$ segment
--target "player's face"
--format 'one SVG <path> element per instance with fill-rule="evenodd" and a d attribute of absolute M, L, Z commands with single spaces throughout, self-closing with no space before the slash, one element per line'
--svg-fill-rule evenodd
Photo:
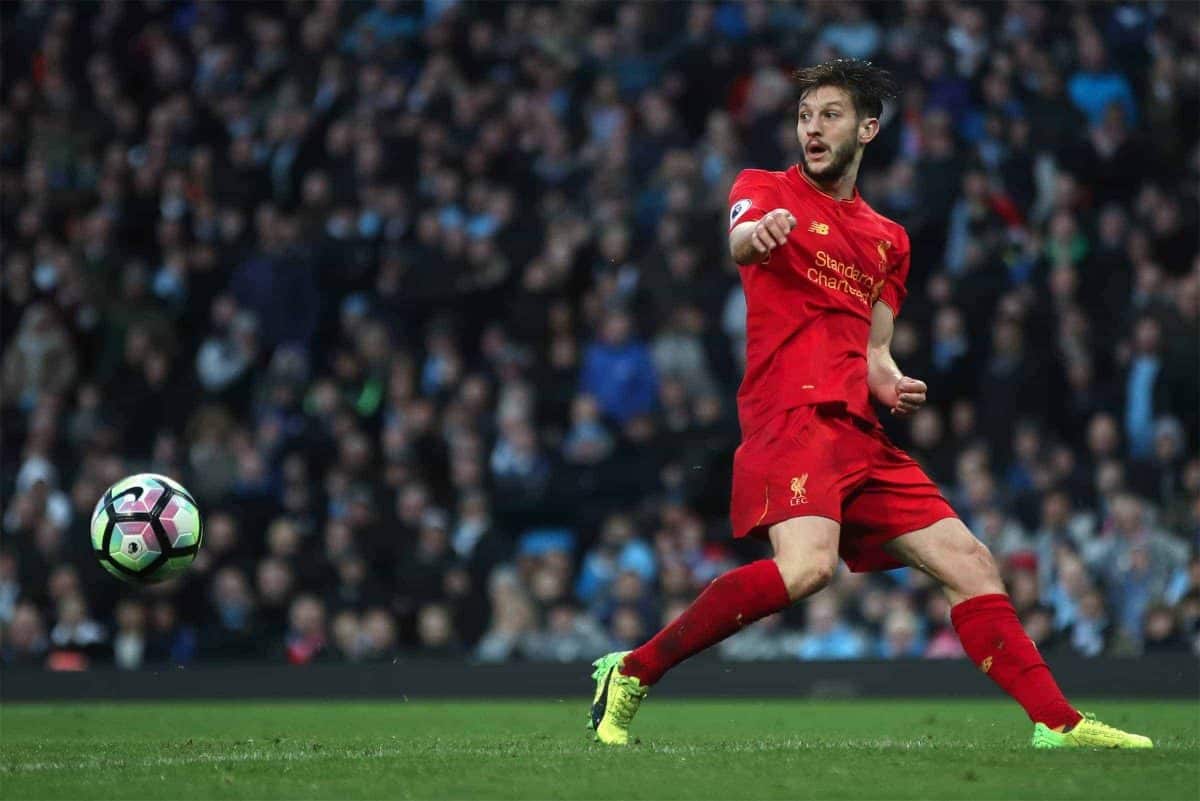
<path fill-rule="evenodd" d="M 799 106 L 797 133 L 802 149 L 802 168 L 813 179 L 822 182 L 837 181 L 844 175 L 856 156 L 859 147 L 858 136 L 859 121 L 849 93 L 839 87 L 823 86 L 810 91 L 803 97 Z"/>

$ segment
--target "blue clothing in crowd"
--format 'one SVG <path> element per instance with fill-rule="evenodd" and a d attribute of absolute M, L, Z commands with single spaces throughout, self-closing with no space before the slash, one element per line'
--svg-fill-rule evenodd
<path fill-rule="evenodd" d="M 616 346 L 600 343 L 590 345 L 585 354 L 581 377 L 582 390 L 594 396 L 604 414 L 619 423 L 623 423 L 636 416 L 650 412 L 653 408 L 658 390 L 658 380 L 649 351 L 644 344 L 635 341 Z"/>
<path fill-rule="evenodd" d="M 1080 72 L 1072 76 L 1067 87 L 1072 103 L 1087 116 L 1089 123 L 1094 124 L 1101 122 L 1108 106 L 1114 102 L 1120 104 L 1125 116 L 1126 125 L 1135 125 L 1137 118 L 1137 108 L 1132 89 L 1127 79 L 1121 74 L 1114 72 Z"/>
<path fill-rule="evenodd" d="M 315 273 L 310 263 L 303 259 L 260 254 L 252 257 L 238 267 L 231 281 L 232 292 L 240 305 L 254 313 L 258 320 L 261 339 L 268 348 L 284 344 L 308 345 L 316 329 L 320 311 L 320 297 Z"/>
<path fill-rule="evenodd" d="M 824 660 L 857 659 L 868 656 L 866 643 L 863 637 L 846 624 L 839 624 L 827 633 L 806 635 L 799 649 L 798 656 L 804 660 Z"/>
<path fill-rule="evenodd" d="M 637 573 L 648 585 L 655 580 L 656 572 L 656 562 L 653 550 L 647 543 L 635 539 L 624 544 L 614 559 L 597 549 L 591 550 L 584 559 L 576 586 L 576 596 L 589 605 L 597 600 L 620 572 L 628 570 Z"/>
<path fill-rule="evenodd" d="M 1161 366 L 1159 358 L 1151 356 L 1139 356 L 1134 358 L 1129 371 L 1126 388 L 1125 430 L 1131 456 L 1136 459 L 1142 459 L 1152 455 L 1154 440 L 1154 400 L 1153 391 Z"/>

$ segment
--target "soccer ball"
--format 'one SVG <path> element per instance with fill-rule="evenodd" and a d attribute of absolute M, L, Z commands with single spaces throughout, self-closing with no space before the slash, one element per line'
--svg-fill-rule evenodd
<path fill-rule="evenodd" d="M 124 478 L 109 488 L 97 504 L 92 515 L 90 530 L 93 550 L 102 567 L 121 580 L 137 584 L 156 583 L 178 575 L 190 565 L 195 558 L 203 539 L 202 522 L 197 503 L 190 493 L 176 481 L 158 474 L 144 473 Z"/>

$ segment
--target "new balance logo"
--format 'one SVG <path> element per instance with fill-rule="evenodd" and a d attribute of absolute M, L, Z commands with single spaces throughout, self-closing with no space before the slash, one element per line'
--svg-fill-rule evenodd
<path fill-rule="evenodd" d="M 808 503 L 806 487 L 805 487 L 809 474 L 806 473 L 798 477 L 793 477 L 790 484 L 790 489 L 794 496 L 790 500 L 790 506 L 796 506 Z"/>
<path fill-rule="evenodd" d="M 808 232 L 816 233 L 823 236 L 827 236 L 829 233 L 829 224 L 818 222 L 814 220 L 809 225 Z"/>

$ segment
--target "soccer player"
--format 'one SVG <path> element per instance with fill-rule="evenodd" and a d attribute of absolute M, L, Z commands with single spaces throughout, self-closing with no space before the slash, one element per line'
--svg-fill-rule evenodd
<path fill-rule="evenodd" d="M 872 399 L 898 418 L 912 415 L 926 400 L 926 384 L 901 372 L 890 352 L 894 321 L 905 300 L 910 251 L 905 228 L 873 211 L 854 188 L 864 150 L 879 132 L 883 100 L 896 94 L 889 74 L 862 60 L 836 60 L 799 71 L 798 133 L 803 162 L 783 172 L 748 169 L 737 176 L 730 193 L 729 249 L 739 267 L 747 301 L 747 367 L 737 398 L 743 440 L 734 457 L 731 515 L 734 537 L 755 536 L 769 540 L 775 556 L 742 566 L 716 578 L 676 620 L 634 651 L 611 653 L 594 662 L 596 687 L 590 723 L 598 742 L 627 745 L 631 722 L 647 692 L 672 667 L 756 621 L 820 590 L 830 582 L 840 557 L 854 571 L 877 571 L 908 565 L 936 579 L 950 599 L 952 622 L 970 660 L 1022 706 L 1034 724 L 1033 746 L 1152 748 L 1149 738 L 1127 733 L 1080 714 L 1065 698 L 1035 646 L 1022 629 L 988 548 L 973 536 L 919 465 L 887 439 L 872 407 Z"/>

